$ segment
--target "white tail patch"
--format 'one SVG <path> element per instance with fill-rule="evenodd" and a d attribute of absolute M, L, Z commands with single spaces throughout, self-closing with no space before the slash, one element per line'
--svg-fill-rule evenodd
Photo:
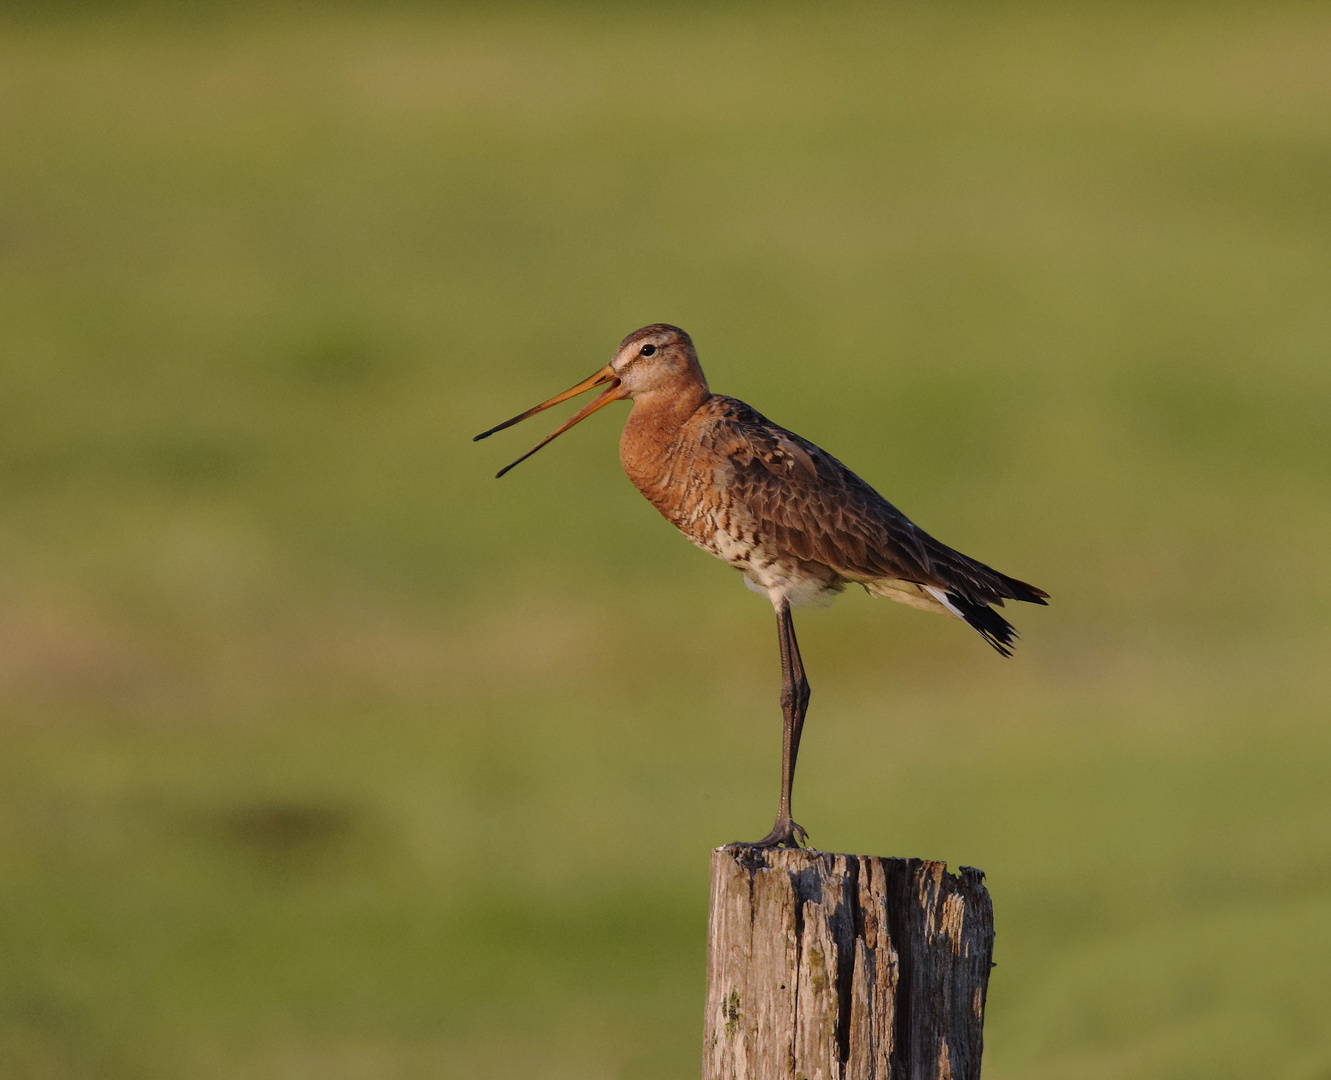
<path fill-rule="evenodd" d="M 953 604 L 948 598 L 945 592 L 933 586 L 924 585 L 923 588 L 951 613 L 959 619 L 966 621 L 964 616 Z"/>
<path fill-rule="evenodd" d="M 938 614 L 956 614 L 955 610 L 932 589 L 915 583 L 893 578 L 860 579 L 865 588 L 873 595 L 893 600 L 918 609 Z"/>

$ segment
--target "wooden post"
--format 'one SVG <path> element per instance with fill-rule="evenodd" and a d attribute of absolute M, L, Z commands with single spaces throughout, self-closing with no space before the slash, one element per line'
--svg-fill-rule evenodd
<path fill-rule="evenodd" d="M 993 945 L 992 909 L 981 871 L 964 866 L 953 876 L 942 862 L 734 846 L 715 849 L 712 854 L 703 1080 L 979 1080 L 981 1061 L 983 1013 Z"/>

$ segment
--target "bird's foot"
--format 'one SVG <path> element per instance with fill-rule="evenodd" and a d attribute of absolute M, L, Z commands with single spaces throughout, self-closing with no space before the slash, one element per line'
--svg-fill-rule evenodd
<path fill-rule="evenodd" d="M 766 849 L 781 847 L 799 848 L 807 842 L 807 831 L 789 817 L 778 817 L 770 833 L 760 840 L 753 842 L 737 842 L 732 846 Z"/>

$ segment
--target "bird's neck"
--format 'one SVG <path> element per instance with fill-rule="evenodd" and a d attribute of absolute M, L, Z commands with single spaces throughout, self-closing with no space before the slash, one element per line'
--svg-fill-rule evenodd
<path fill-rule="evenodd" d="M 711 395 L 705 383 L 689 385 L 684 391 L 674 387 L 669 391 L 654 391 L 635 395 L 632 409 L 621 438 L 621 461 L 635 483 L 653 472 L 663 456 L 669 453 L 683 427 Z"/>

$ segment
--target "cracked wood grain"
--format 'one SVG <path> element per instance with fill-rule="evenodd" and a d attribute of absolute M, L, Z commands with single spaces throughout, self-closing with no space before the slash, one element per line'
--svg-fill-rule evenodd
<path fill-rule="evenodd" d="M 707 990 L 703 1064 L 703 1080 L 979 1080 L 983 1015 L 993 944 L 992 908 L 981 871 L 966 867 L 950 875 L 944 863 L 786 849 L 764 850 L 735 846 L 712 851 Z"/>

